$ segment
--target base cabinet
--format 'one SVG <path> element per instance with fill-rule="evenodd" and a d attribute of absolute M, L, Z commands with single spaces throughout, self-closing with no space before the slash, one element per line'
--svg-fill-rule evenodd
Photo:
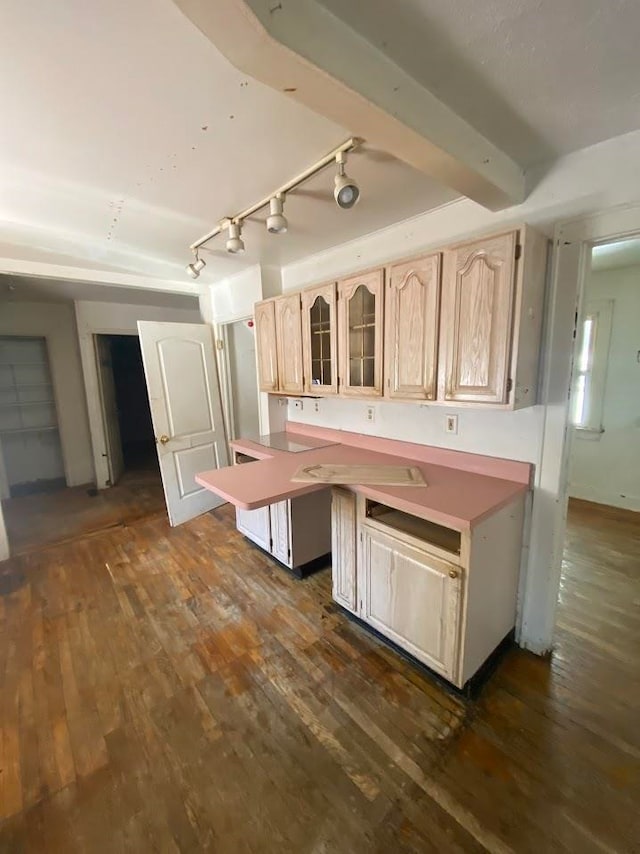
<path fill-rule="evenodd" d="M 469 531 L 457 532 L 363 497 L 345 488 L 334 488 L 332 508 L 332 588 L 334 600 L 418 660 L 459 688 L 463 688 L 515 625 L 525 497 L 521 495 Z"/>
<path fill-rule="evenodd" d="M 236 508 L 236 526 L 238 531 L 290 569 L 297 569 L 329 553 L 331 549 L 331 500 L 330 491 L 326 489 L 249 511 Z"/>
<path fill-rule="evenodd" d="M 424 663 L 450 680 L 455 679 L 460 615 L 461 570 L 456 566 L 437 559 L 425 551 L 379 532 L 364 530 L 362 542 L 362 603 L 360 613 L 361 618 Z"/>

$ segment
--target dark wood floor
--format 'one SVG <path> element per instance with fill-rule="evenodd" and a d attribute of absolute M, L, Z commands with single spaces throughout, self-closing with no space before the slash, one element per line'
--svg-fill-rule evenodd
<path fill-rule="evenodd" d="M 96 532 L 157 513 L 166 513 L 162 484 L 156 457 L 154 465 L 145 464 L 126 472 L 115 486 L 110 489 L 97 491 L 86 486 L 66 488 L 57 491 L 27 495 L 4 500 L 2 506 L 12 554 L 23 554 L 51 544 L 74 540 L 80 536 Z"/>
<path fill-rule="evenodd" d="M 0 852 L 346 852 L 638 852 L 638 798 L 640 794 L 638 524 L 629 513 L 602 513 L 584 504 L 572 507 L 559 613 L 557 650 L 550 662 L 513 650 L 474 705 L 453 697 L 344 618 L 332 605 L 328 571 L 299 583 L 238 536 L 227 508 L 173 530 L 159 517 L 17 558 L 4 565 L 0 601 Z"/>

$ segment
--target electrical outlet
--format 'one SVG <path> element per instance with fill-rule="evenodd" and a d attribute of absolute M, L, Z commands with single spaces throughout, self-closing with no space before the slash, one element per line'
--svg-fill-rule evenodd
<path fill-rule="evenodd" d="M 285 397 L 279 397 L 278 400 L 278 406 L 281 407 L 286 407 L 288 404 L 288 399 Z"/>
<path fill-rule="evenodd" d="M 453 434 L 458 434 L 458 415 L 447 415 L 446 418 L 445 429 L 446 433 Z"/>
<path fill-rule="evenodd" d="M 371 423 L 375 422 L 375 408 L 371 406 L 366 408 L 366 420 Z"/>
<path fill-rule="evenodd" d="M 318 400 L 314 401 L 314 411 L 317 413 L 319 413 L 320 409 L 320 405 Z"/>
<path fill-rule="evenodd" d="M 293 406 L 294 410 L 302 411 L 303 409 L 303 401 L 300 399 L 295 399 L 293 402 Z"/>

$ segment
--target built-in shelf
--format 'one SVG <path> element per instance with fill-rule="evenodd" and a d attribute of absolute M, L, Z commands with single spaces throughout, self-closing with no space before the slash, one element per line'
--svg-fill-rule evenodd
<path fill-rule="evenodd" d="M 387 528 L 402 532 L 458 556 L 461 546 L 461 536 L 460 532 L 404 512 L 372 500 L 366 499 L 366 517 L 373 520 Z"/>
<path fill-rule="evenodd" d="M 45 425 L 47 426 L 10 428 L 0 428 L 0 435 L 14 435 L 36 433 L 50 431 L 58 431 L 58 425 Z"/>
<path fill-rule="evenodd" d="M 49 405 L 55 403 L 51 398 L 46 400 L 36 401 L 20 401 L 4 402 L 0 401 L 0 408 L 5 407 L 21 407 L 28 406 Z"/>

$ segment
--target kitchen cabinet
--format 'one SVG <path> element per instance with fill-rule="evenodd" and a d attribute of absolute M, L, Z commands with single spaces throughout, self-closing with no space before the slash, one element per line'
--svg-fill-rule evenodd
<path fill-rule="evenodd" d="M 382 361 L 383 335 L 383 271 L 378 269 L 342 280 L 338 284 L 338 320 L 339 350 L 338 355 L 340 382 L 339 391 L 342 395 L 354 397 L 373 397 L 382 395 L 383 366 Z"/>
<path fill-rule="evenodd" d="M 275 310 L 276 340 L 278 385 L 278 390 L 285 394 L 302 394 L 304 390 L 303 374 L 301 312 L 300 293 L 295 293 L 290 295 L 279 297 L 274 300 Z"/>
<path fill-rule="evenodd" d="M 356 496 L 347 490 L 335 487 L 332 492 L 332 515 L 331 519 L 332 529 L 331 549 L 332 553 L 332 590 L 333 598 L 346 609 L 354 613 L 358 611 L 356 596 Z"/>
<path fill-rule="evenodd" d="M 546 263 L 546 240 L 531 229 L 524 228 L 445 249 L 443 264 L 438 396 L 443 402 L 495 404 L 516 408 L 535 403 L 537 373 Z"/>
<path fill-rule="evenodd" d="M 271 532 L 270 511 L 268 506 L 254 510 L 245 510 L 240 508 L 236 508 L 236 527 L 241 533 L 266 551 L 270 551 L 271 545 Z"/>
<path fill-rule="evenodd" d="M 337 340 L 337 307 L 335 282 L 324 285 L 301 292 L 304 390 L 306 394 L 321 395 L 336 394 L 338 389 Z"/>
<path fill-rule="evenodd" d="M 432 400 L 436 397 L 439 306 L 440 294 L 441 253 L 436 253 L 389 266 L 386 275 L 384 308 L 385 320 L 384 362 L 385 366 L 385 397 L 396 399 Z"/>
<path fill-rule="evenodd" d="M 514 627 L 522 546 L 525 496 L 521 494 L 469 530 L 458 531 L 398 509 L 390 498 L 388 505 L 366 497 L 364 490 L 341 487 L 333 490 L 332 519 L 332 594 L 335 601 L 357 618 L 457 687 L 463 689 Z"/>
<path fill-rule="evenodd" d="M 324 489 L 252 510 L 247 510 L 236 507 L 236 527 L 238 531 L 300 577 L 304 575 L 308 564 L 328 554 L 331 550 L 331 493 L 329 489 Z M 247 454 L 235 451 L 234 464 L 250 464 L 256 460 Z"/>
<path fill-rule="evenodd" d="M 428 552 L 393 536 L 365 528 L 363 532 L 361 579 L 362 593 L 361 618 L 421 661 L 449 680 L 454 679 L 460 617 L 462 570 L 454 564 L 440 560 Z"/>
<path fill-rule="evenodd" d="M 274 392 L 278 391 L 278 370 L 275 304 L 275 300 L 267 300 L 255 304 L 254 311 L 254 317 L 255 321 L 259 387 L 261 391 Z"/>

